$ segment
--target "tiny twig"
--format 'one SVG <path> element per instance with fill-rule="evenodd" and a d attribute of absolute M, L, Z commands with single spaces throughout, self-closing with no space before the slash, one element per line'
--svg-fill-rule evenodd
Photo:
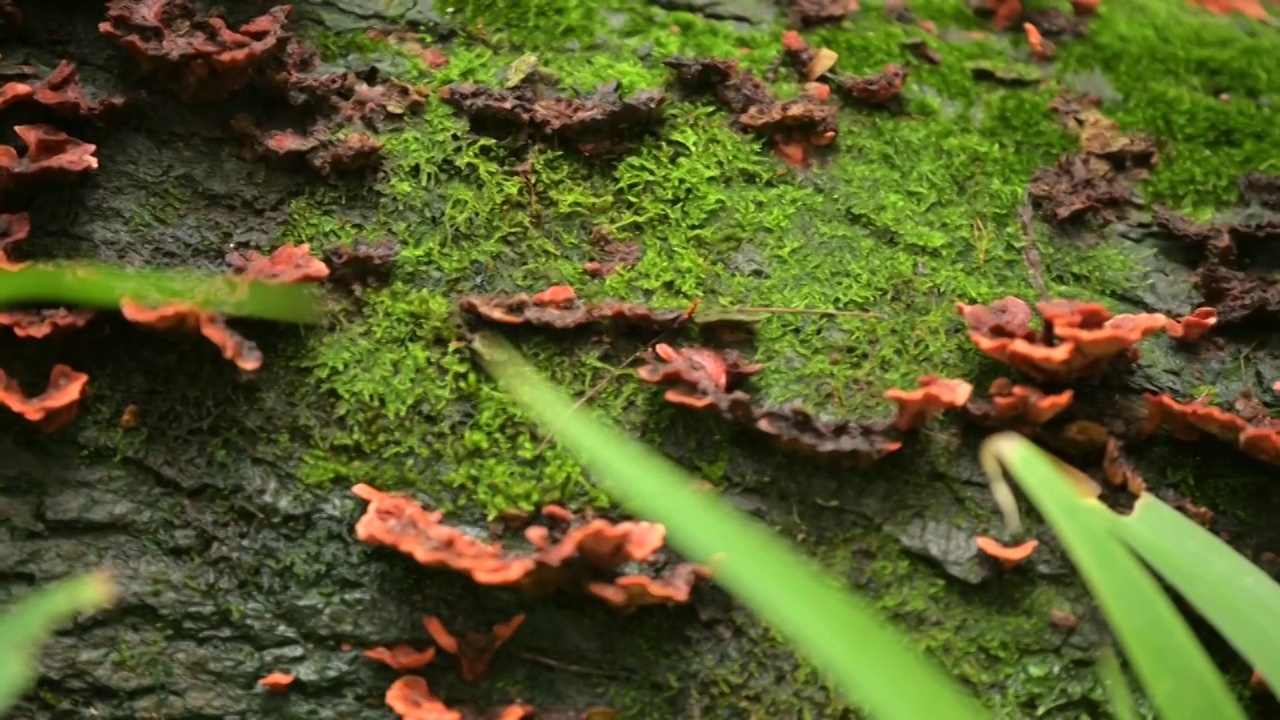
<path fill-rule="evenodd" d="M 1030 282 L 1039 295 L 1041 301 L 1048 300 L 1048 292 L 1043 276 L 1043 262 L 1035 240 L 1033 207 L 1028 195 L 1019 209 L 1020 224 L 1026 240 L 1022 253 L 1029 272 Z"/>
<path fill-rule="evenodd" d="M 623 678 L 628 676 L 623 673 L 585 667 L 564 663 L 544 656 L 523 652 L 519 656 L 524 659 L 558 670 L 579 674 L 613 678 Z"/>
<path fill-rule="evenodd" d="M 665 338 L 668 333 L 663 333 L 656 336 L 642 348 L 636 351 L 576 401 L 571 408 L 569 412 L 575 412 L 600 393 L 613 381 L 624 373 L 628 367 L 638 359 L 649 347 Z M 553 440 L 553 434 L 546 433 L 539 445 L 535 450 L 534 457 L 539 457 L 549 446 Z"/>
<path fill-rule="evenodd" d="M 794 308 L 772 307 L 719 307 L 714 310 L 732 313 L 785 314 L 802 314 L 880 318 L 881 314 L 868 311 L 857 311 L 819 308 Z"/>

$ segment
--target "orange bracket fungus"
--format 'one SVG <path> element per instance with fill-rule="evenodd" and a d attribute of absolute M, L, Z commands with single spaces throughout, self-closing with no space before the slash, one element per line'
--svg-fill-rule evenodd
<path fill-rule="evenodd" d="M 0 403 L 44 432 L 52 432 L 62 428 L 75 419 L 89 376 L 74 370 L 68 366 L 60 364 L 53 367 L 46 390 L 38 396 L 27 397 L 17 381 L 0 370 Z"/>
<path fill-rule="evenodd" d="M 1140 433 L 1146 437 L 1162 427 L 1171 435 L 1181 440 L 1194 441 L 1207 434 L 1234 445 L 1249 456 L 1274 465 L 1280 465 L 1280 420 L 1271 418 L 1266 408 L 1246 391 L 1235 403 L 1236 414 L 1212 406 L 1200 401 L 1180 403 L 1167 395 L 1148 394 L 1144 396 L 1149 413 Z"/>
<path fill-rule="evenodd" d="M 505 622 L 494 625 L 490 632 L 471 632 L 463 634 L 460 638 L 451 634 L 437 617 L 431 615 L 423 619 L 424 627 L 442 650 L 459 658 L 462 679 L 469 682 L 476 681 L 483 677 L 498 649 L 508 641 L 523 623 L 526 618 L 522 613 Z"/>
<path fill-rule="evenodd" d="M 0 214 L 0 271 L 16 271 L 25 267 L 27 263 L 13 261 L 9 256 L 13 246 L 26 240 L 29 236 L 31 228 L 30 215 L 25 212 L 13 214 Z"/>
<path fill-rule="evenodd" d="M 966 322 L 970 339 L 983 353 L 1040 381 L 1064 384 L 1079 380 L 1094 379 L 1110 370 L 1127 367 L 1138 359 L 1136 344 L 1146 337 L 1169 328 L 1173 321 L 1163 315 L 1154 313 L 1112 315 L 1102 304 L 1055 299 L 1037 304 L 1036 309 L 1042 320 L 1042 329 L 1032 329 L 1032 309 L 1020 298 L 1007 297 L 987 305 L 956 304 L 957 310 Z M 1196 332 L 1197 324 L 1208 320 L 1202 312 L 1181 323 L 1179 333 Z"/>
<path fill-rule="evenodd" d="M 306 281 L 320 281 L 329 277 L 329 269 L 322 260 L 311 255 L 309 244 L 294 245 L 284 244 L 267 256 L 251 250 L 244 254 L 237 252 L 228 254 L 225 259 L 234 273 L 247 279 L 284 283 L 292 283 Z"/>
<path fill-rule="evenodd" d="M 976 547 L 984 554 L 998 561 L 1006 569 L 1011 569 L 1026 560 L 1032 554 L 1039 544 L 1038 540 L 1033 539 L 1016 546 L 1006 546 L 993 538 L 985 536 L 978 536 L 974 538 Z"/>
<path fill-rule="evenodd" d="M 224 358 L 231 361 L 243 371 L 252 372 L 260 369 L 264 359 L 256 344 L 231 329 L 223 316 L 206 312 L 194 306 L 185 304 L 170 304 L 150 309 L 128 298 L 120 300 L 121 315 L 128 321 L 161 329 L 183 328 L 197 330 L 218 348 Z"/>
<path fill-rule="evenodd" d="M 12 188 L 20 179 L 23 183 L 70 179 L 82 173 L 98 169 L 98 161 L 94 154 L 97 149 L 96 145 L 80 141 L 53 127 L 46 125 L 20 125 L 14 127 L 14 131 L 25 146 L 27 151 L 21 157 L 15 148 L 0 144 L 0 188 Z"/>
<path fill-rule="evenodd" d="M 529 549 L 506 549 L 499 543 L 483 542 L 461 529 L 444 524 L 440 513 L 430 512 L 405 496 L 381 492 L 365 484 L 354 485 L 352 492 L 369 503 L 355 527 L 357 539 L 369 545 L 389 547 L 410 556 L 424 566 L 461 572 L 482 585 L 511 587 L 535 595 L 545 594 L 567 585 L 602 584 L 587 590 L 619 608 L 618 594 L 601 588 L 624 579 L 621 585 L 638 604 L 653 604 L 656 598 L 670 598 L 672 602 L 684 602 L 688 595 L 677 589 L 701 577 L 681 564 L 671 565 L 663 550 L 666 529 L 660 524 L 634 521 L 613 522 L 599 518 L 584 521 L 556 506 L 544 507 L 536 523 L 526 527 L 524 533 Z M 619 569 L 638 562 L 647 570 L 653 570 L 651 593 L 633 589 L 644 583 L 630 578 L 638 573 L 617 577 Z"/>
<path fill-rule="evenodd" d="M 437 651 L 435 647 L 420 651 L 407 644 L 400 644 L 389 648 L 380 646 L 364 651 L 364 656 L 374 661 L 379 662 L 399 672 L 409 672 L 420 669 L 430 664 L 435 658 Z"/>
<path fill-rule="evenodd" d="M 395 681 L 387 690 L 384 697 L 385 704 L 403 720 L 474 720 L 481 716 L 451 709 L 432 694 L 425 679 L 417 676 L 403 676 Z M 520 702 L 492 710 L 482 716 L 487 720 L 532 720 L 536 715 L 532 706 Z"/>
<path fill-rule="evenodd" d="M 272 672 L 258 681 L 258 685 L 264 687 L 267 691 L 275 693 L 284 693 L 297 678 L 292 674 L 280 672 Z"/>
<path fill-rule="evenodd" d="M 0 311 L 0 327 L 9 327 L 17 337 L 37 339 L 48 337 L 64 330 L 83 328 L 95 316 L 91 310 L 69 310 L 65 308 L 43 310 Z"/>

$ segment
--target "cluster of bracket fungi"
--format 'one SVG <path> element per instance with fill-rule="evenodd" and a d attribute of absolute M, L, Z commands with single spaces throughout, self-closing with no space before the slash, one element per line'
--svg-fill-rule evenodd
<path fill-rule="evenodd" d="M 98 30 L 137 62 L 142 72 L 182 103 L 210 103 L 224 100 L 252 86 L 266 91 L 312 121 L 305 133 L 287 129 L 259 130 L 245 117 L 234 118 L 232 128 L 251 135 L 255 154 L 296 161 L 321 174 L 369 167 L 378 161 L 382 145 L 367 133 L 388 117 L 418 109 L 423 99 L 414 88 L 344 71 L 322 72 L 315 51 L 284 31 L 291 6 L 280 5 L 232 30 L 222 18 L 198 14 L 190 0 L 111 0 Z M 0 145 L 0 183 L 6 214 L 0 214 L 0 273 L 20 270 L 28 264 L 13 257 L 33 231 L 29 212 L 12 212 L 23 197 L 47 183 L 71 181 L 98 168 L 97 146 L 68 135 L 55 125 L 60 120 L 99 123 L 108 121 L 143 96 L 102 95 L 85 88 L 74 64 L 65 60 L 47 73 L 36 67 L 17 67 L 17 79 L 0 86 L 0 111 L 19 108 L 48 117 L 48 123 L 19 125 L 13 129 L 24 150 Z M 126 321 L 160 329 L 183 328 L 198 331 L 241 369 L 250 373 L 260 368 L 264 358 L 254 343 L 230 328 L 225 317 L 201 309 L 199 301 L 154 305 L 140 298 L 122 300 L 119 310 Z M 44 431 L 55 431 L 75 419 L 89 376 L 61 363 L 53 368 L 46 391 L 27 397 L 17 381 L 0 371 L 0 403 Z M 329 266 L 311 255 L 308 245 L 285 246 L 266 256 L 253 251 L 227 255 L 228 274 L 248 280 L 284 283 L 322 280 L 330 276 Z M 92 311 L 66 308 L 31 308 L 0 311 L 0 324 L 21 338 L 42 339 L 86 326 L 95 317 Z M 330 258 L 349 282 L 365 277 L 368 263 L 386 264 L 394 253 L 394 246 L 354 244 Z M 16 29 L 24 19 L 18 6 L 6 4 L 5 29 Z"/>

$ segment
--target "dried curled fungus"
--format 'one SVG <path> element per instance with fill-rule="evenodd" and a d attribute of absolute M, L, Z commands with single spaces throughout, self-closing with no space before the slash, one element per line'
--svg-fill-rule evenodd
<path fill-rule="evenodd" d="M 332 270 L 332 281 L 351 287 L 355 292 L 366 285 L 385 282 L 389 278 L 401 248 L 392 237 L 386 237 L 373 242 L 359 236 L 348 246 L 334 246 L 324 250 L 325 260 Z"/>
<path fill-rule="evenodd" d="M 441 649 L 459 658 L 462 680 L 471 682 L 481 679 L 485 674 L 498 649 L 508 641 L 523 623 L 526 618 L 522 613 L 505 622 L 494 625 L 489 632 L 467 632 L 458 637 L 448 631 L 438 617 L 430 616 L 424 619 L 424 627 Z"/>
<path fill-rule="evenodd" d="M 33 397 L 27 397 L 18 382 L 0 370 L 0 403 L 44 432 L 53 432 L 66 426 L 75 419 L 89 376 L 74 370 L 68 366 L 60 364 L 53 367 L 45 392 Z"/>
<path fill-rule="evenodd" d="M 1076 301 L 1054 300 L 1037 304 L 1036 309 L 1042 320 L 1042 329 L 1032 329 L 1032 309 L 1017 297 L 1007 297 L 987 305 L 970 305 L 957 302 L 957 310 L 967 323 L 970 340 L 984 353 L 1042 382 L 1063 383 L 1096 378 L 1110 370 L 1126 367 L 1138 359 L 1137 343 L 1146 337 L 1169 328 L 1173 321 L 1163 315 L 1153 313 L 1112 315 L 1103 305 Z M 1185 320 L 1179 325 L 1181 334 L 1204 319 L 1203 315 L 1187 324 Z"/>
<path fill-rule="evenodd" d="M 805 26 L 838 21 L 859 10 L 859 0 L 787 0 L 786 7 L 787 12 L 792 21 Z"/>
<path fill-rule="evenodd" d="M 14 261 L 9 256 L 13 247 L 19 243 L 24 242 L 29 236 L 31 228 L 30 215 L 25 212 L 13 214 L 0 214 L 0 271 L 16 271 L 25 267 L 27 263 Z"/>
<path fill-rule="evenodd" d="M 677 349 L 661 343 L 647 358 L 647 364 L 637 369 L 637 375 L 644 381 L 666 387 L 665 399 L 679 405 L 714 412 L 729 420 L 755 429 L 769 436 L 785 450 L 826 459 L 849 461 L 860 464 L 873 461 L 900 448 L 903 434 L 945 410 L 963 407 L 973 388 L 964 381 L 924 376 L 917 389 L 909 391 L 892 389 L 885 396 L 899 405 L 898 413 L 891 419 L 860 422 L 841 420 L 821 420 L 797 405 L 778 408 L 757 407 L 749 394 L 737 388 L 746 378 L 760 370 L 760 366 L 745 363 L 736 353 L 702 348 Z"/>
<path fill-rule="evenodd" d="M 822 98 L 807 94 L 797 98 L 783 101 L 776 99 L 768 87 L 748 70 L 742 70 L 734 60 L 720 60 L 712 58 L 690 59 L 676 57 L 664 63 L 676 73 L 675 81 L 683 91 L 694 94 L 713 94 L 718 105 L 735 114 L 732 124 L 737 129 L 757 134 L 770 140 L 776 148 L 783 149 L 784 157 L 792 165 L 803 166 L 807 164 L 807 153 L 810 148 L 829 145 L 835 140 L 838 130 L 835 106 L 825 105 Z"/>
<path fill-rule="evenodd" d="M 107 17 L 99 26 L 99 32 L 139 61 L 144 71 L 158 76 L 172 84 L 181 98 L 188 102 L 211 102 L 225 99 L 251 81 L 254 71 L 266 59 L 282 51 L 289 37 L 283 28 L 292 6 L 278 6 L 240 26 L 238 30 L 231 30 L 223 18 L 199 16 L 191 0 L 111 0 L 107 4 Z"/>
<path fill-rule="evenodd" d="M 690 310 L 659 311 L 640 305 L 611 300 L 590 304 L 581 302 L 568 286 L 556 286 L 550 290 L 533 295 L 495 296 L 466 295 L 458 298 L 457 305 L 462 314 L 502 325 L 524 325 L 562 330 L 576 329 L 598 324 L 639 327 L 656 330 L 670 330 L 682 327 L 690 322 L 692 315 Z"/>
<path fill-rule="evenodd" d="M 430 664 L 435 658 L 437 651 L 435 647 L 420 651 L 408 644 L 401 644 L 391 647 L 375 647 L 363 652 L 366 658 L 383 664 L 399 672 L 409 672 L 420 669 Z"/>
<path fill-rule="evenodd" d="M 546 91 L 538 82 L 526 80 L 509 89 L 490 88 L 470 83 L 455 83 L 444 88 L 439 95 L 444 102 L 468 119 L 474 131 L 504 137 L 516 137 L 531 141 L 554 141 L 567 145 L 587 157 L 608 159 L 622 156 L 660 125 L 666 97 L 662 90 L 644 90 L 627 97 L 620 96 L 618 82 L 601 85 L 592 94 L 580 97 L 566 96 Z"/>
<path fill-rule="evenodd" d="M 257 345 L 230 328 L 225 317 L 205 311 L 193 305 L 178 303 L 151 308 L 126 298 L 120 302 L 121 315 L 130 322 L 166 330 L 178 328 L 197 330 L 218 348 L 224 358 L 232 362 L 240 369 L 250 373 L 260 369 L 264 359 Z"/>
<path fill-rule="evenodd" d="M 337 137 L 327 124 L 315 123 L 306 134 L 290 130 L 260 130 L 248 115 L 239 115 L 232 120 L 232 128 L 241 135 L 251 139 L 251 155 L 285 166 L 300 164 L 325 177 L 338 173 L 347 173 L 375 167 L 380 163 L 384 144 L 367 133 L 349 132 Z"/>
<path fill-rule="evenodd" d="M 0 110 L 13 106 L 29 103 L 39 105 L 48 109 L 58 116 L 72 118 L 97 118 L 121 108 L 125 103 L 125 99 L 120 97 L 90 97 L 81 83 L 75 64 L 64 60 L 44 79 L 35 83 L 25 82 L 9 82 L 0 87 Z"/>
<path fill-rule="evenodd" d="M 999 378 L 990 385 L 987 397 L 971 399 L 965 406 L 965 410 L 972 421 L 985 426 L 1012 429 L 1028 434 L 1058 416 L 1070 406 L 1074 397 L 1074 391 L 1068 389 L 1056 394 L 1047 394 L 1036 387 L 1016 384 L 1008 378 Z"/>
<path fill-rule="evenodd" d="M 365 484 L 354 485 L 353 492 L 370 504 L 356 525 L 357 539 L 369 545 L 389 547 L 410 556 L 425 566 L 464 573 L 480 584 L 510 587 L 534 594 L 544 594 L 566 585 L 582 585 L 588 582 L 613 583 L 620 569 L 635 563 L 663 565 L 660 553 L 665 541 L 665 528 L 658 524 L 634 521 L 614 523 L 603 519 L 581 520 L 554 505 L 544 508 L 538 523 L 525 528 L 525 537 L 531 548 L 522 550 L 506 549 L 501 544 L 481 541 L 461 529 L 444 524 L 439 513 L 429 512 L 407 497 L 380 492 Z M 695 580 L 677 565 L 673 571 L 657 573 L 655 582 L 675 583 Z M 623 587 L 636 584 L 630 580 Z"/>
<path fill-rule="evenodd" d="M 16 148 L 0 144 L 0 188 L 8 188 L 20 183 L 38 183 L 70 180 L 83 173 L 98 169 L 98 160 L 94 155 L 96 145 L 78 140 L 51 126 L 45 125 L 23 125 L 14 127 L 14 131 L 27 149 L 21 156 Z"/>
<path fill-rule="evenodd" d="M 1180 440 L 1193 441 L 1207 434 L 1234 445 L 1249 456 L 1274 465 L 1280 465 L 1280 421 L 1271 418 L 1266 408 L 1246 392 L 1235 403 L 1236 414 L 1217 408 L 1200 401 L 1180 403 L 1167 395 L 1145 394 L 1148 415 L 1142 429 L 1142 435 L 1149 435 L 1161 428 Z"/>

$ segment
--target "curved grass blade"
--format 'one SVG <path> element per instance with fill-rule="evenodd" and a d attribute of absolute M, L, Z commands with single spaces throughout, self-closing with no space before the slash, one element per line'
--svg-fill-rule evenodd
<path fill-rule="evenodd" d="M 796 648 L 836 682 L 850 700 L 880 720 L 919 720 L 923 718 L 974 720 L 986 717 L 982 707 L 957 684 L 910 647 L 909 639 L 896 631 L 865 602 L 766 527 L 715 498 L 692 488 L 694 479 L 664 457 L 620 433 L 589 410 L 573 410 L 572 401 L 520 358 L 508 344 L 494 336 L 482 336 L 473 344 L 492 374 L 530 416 L 574 452 L 610 494 L 637 514 L 665 524 L 672 544 L 692 560 L 712 566 L 717 582 L 793 642 Z"/>
<path fill-rule="evenodd" d="M 982 445 L 983 467 L 1000 473 L 1000 465 L 1007 469 L 1052 528 L 1099 605 L 1151 701 L 1163 720 L 1245 720 L 1245 715 L 1222 676 L 1171 601 L 1148 570 L 1111 531 L 1113 512 L 1102 504 L 1053 458 L 1021 435 L 1005 431 L 989 437 Z"/>
<path fill-rule="evenodd" d="M 1182 596 L 1264 677 L 1280 679 L 1280 584 L 1216 536 L 1162 501 L 1147 493 L 1142 493 L 1129 516 L 1114 516 L 1113 531 Z"/>
<path fill-rule="evenodd" d="M 14 704 L 37 678 L 37 654 L 40 647 L 54 631 L 77 613 L 99 609 L 109 604 L 114 599 L 114 584 L 109 576 L 103 571 L 61 580 L 45 586 L 19 601 L 0 616 L 0 714 Z"/>
<path fill-rule="evenodd" d="M 185 302 L 194 304 L 212 313 L 295 323 L 317 322 L 320 317 L 320 296 L 316 288 L 297 284 L 286 284 L 244 280 L 217 273 L 162 269 L 132 269 L 100 264 L 68 263 L 33 264 L 17 271 L 0 272 L 0 306 L 34 303 L 46 303 L 104 309 L 118 309 L 121 299 L 129 298 L 151 305 Z"/>
<path fill-rule="evenodd" d="M 1097 666 L 1104 690 L 1107 696 L 1110 709 L 1115 720 L 1139 720 L 1140 716 L 1134 698 L 1132 690 L 1125 676 L 1114 648 L 1108 647 L 1099 656 Z"/>

